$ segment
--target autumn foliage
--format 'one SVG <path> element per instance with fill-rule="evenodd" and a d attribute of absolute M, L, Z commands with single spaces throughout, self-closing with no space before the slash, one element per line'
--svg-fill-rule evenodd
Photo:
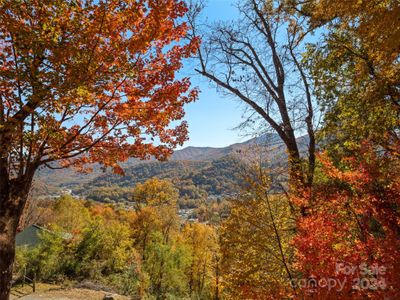
<path fill-rule="evenodd" d="M 221 246 L 224 286 L 224 291 L 229 299 L 278 299 L 293 294 L 293 290 L 290 284 L 294 274 L 291 264 L 293 260 L 293 248 L 290 242 L 293 237 L 295 226 L 295 221 L 292 217 L 289 203 L 284 195 L 269 195 L 272 183 L 270 172 L 262 163 L 251 161 L 242 172 L 244 184 L 239 188 L 238 196 L 230 200 L 230 214 L 222 224 L 221 229 Z"/>
<path fill-rule="evenodd" d="M 400 216 L 399 212 L 400 190 L 399 163 L 392 157 L 380 152 L 369 144 L 365 143 L 358 157 L 343 158 L 340 167 L 334 166 L 326 153 L 320 156 L 322 171 L 324 176 L 320 183 L 316 184 L 313 190 L 305 193 L 296 200 L 300 202 L 306 201 L 311 207 L 307 216 L 300 218 L 298 222 L 298 233 L 294 241 L 296 249 L 296 267 L 309 282 L 306 286 L 303 282 L 302 291 L 307 298 L 320 299 L 366 299 L 364 298 L 381 299 L 387 297 L 394 299 L 399 297 L 400 273 L 398 261 L 400 257 L 400 247 L 399 232 Z M 311 286 L 313 278 L 317 283 L 321 280 L 331 280 L 331 284 L 336 286 Z"/>
<path fill-rule="evenodd" d="M 185 122 L 172 128 L 171 122 L 180 120 L 183 116 L 183 105 L 194 100 L 197 94 L 197 90 L 190 90 L 189 78 L 176 79 L 175 73 L 182 67 L 181 60 L 194 52 L 196 40 L 190 44 L 181 43 L 188 26 L 178 20 L 187 11 L 183 1 L 168 0 L 142 1 L 31 1 L 27 2 L 3 1 L 1 5 L 2 10 L 0 40 L 0 70 L 2 102 L 0 126 L 2 153 L 7 153 L 17 146 L 29 150 L 29 157 L 19 157 L 18 163 L 28 166 L 33 162 L 42 164 L 61 159 L 63 166 L 92 162 L 97 162 L 117 168 L 117 162 L 132 156 L 143 158 L 153 155 L 163 159 L 170 153 L 172 147 L 183 142 L 188 136 Z M 160 146 L 152 143 L 156 138 Z"/>
<path fill-rule="evenodd" d="M 199 65 L 193 70 L 213 83 L 225 96 L 232 96 L 246 105 L 247 120 L 239 127 L 259 130 L 272 129 L 276 136 L 265 135 L 262 143 L 268 144 L 254 162 L 240 151 L 245 167 L 242 186 L 229 200 L 206 196 L 203 203 L 187 213 L 195 224 L 182 220 L 177 210 L 182 196 L 171 181 L 154 178 L 136 185 L 124 209 L 80 201 L 67 196 L 45 204 L 46 221 L 42 223 L 57 235 L 47 232 L 38 248 L 26 252 L 33 261 L 21 264 L 44 281 L 60 278 L 100 280 L 126 294 L 140 298 L 179 299 L 400 299 L 400 63 L 400 2 L 393 0 L 244 0 L 238 6 L 237 21 L 204 26 L 197 20 L 204 5 L 182 0 L 30 0 L 22 1 L 2 0 L 0 4 L 0 300 L 8 300 L 15 252 L 15 237 L 35 175 L 40 168 L 54 169 L 72 167 L 84 172 L 95 164 L 123 175 L 120 163 L 131 158 L 164 160 L 189 137 L 187 125 L 183 120 L 185 104 L 197 100 L 198 90 L 191 87 L 190 79 L 179 76 L 185 58 L 196 56 Z M 222 190 L 223 183 L 208 178 L 211 171 L 198 177 L 215 191 Z M 182 171 L 181 181 L 194 183 L 189 189 L 197 192 L 192 172 Z M 274 158 L 260 158 L 264 150 Z M 199 36 L 205 38 L 201 46 Z"/>
<path fill-rule="evenodd" d="M 5 259 L 0 262 L 0 299 L 7 299 L 10 286 L 15 234 L 36 172 L 40 167 L 57 168 L 73 167 L 89 169 L 87 163 L 99 163 L 119 174 L 124 173 L 117 163 L 132 157 L 165 159 L 172 153 L 172 149 L 187 140 L 187 124 L 181 121 L 184 115 L 183 105 L 196 99 L 198 90 L 190 88 L 189 78 L 177 78 L 176 73 L 182 68 L 182 60 L 192 55 L 198 44 L 197 38 L 186 44 L 183 40 L 189 27 L 181 20 L 187 10 L 184 2 L 179 0 L 97 1 L 47 1 L 0 1 L 0 232 L 0 256 Z"/>
<path fill-rule="evenodd" d="M 215 270 L 218 247 L 216 232 L 214 226 L 198 223 L 192 224 L 186 223 L 179 226 L 180 222 L 177 209 L 177 190 L 170 181 L 153 178 L 134 188 L 134 198 L 130 200 L 136 209 L 128 209 L 76 199 L 69 196 L 63 196 L 42 208 L 47 211 L 46 218 L 39 218 L 40 224 L 48 229 L 40 233 L 41 243 L 35 247 L 20 247 L 17 252 L 17 262 L 15 266 L 15 273 L 35 273 L 39 281 L 65 282 L 69 280 L 90 281 L 136 299 L 213 299 L 216 289 Z"/>

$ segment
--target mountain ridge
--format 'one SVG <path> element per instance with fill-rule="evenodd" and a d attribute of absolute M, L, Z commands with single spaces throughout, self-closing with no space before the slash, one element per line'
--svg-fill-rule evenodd
<path fill-rule="evenodd" d="M 79 173 L 72 169 L 53 170 L 49 169 L 42 169 L 36 177 L 37 184 L 42 191 L 37 194 L 44 195 L 49 194 L 56 195 L 66 190 L 71 190 L 80 195 L 90 194 L 90 191 L 113 187 L 122 189 L 131 188 L 137 183 L 153 177 L 168 178 L 177 183 L 182 195 L 191 194 L 200 194 L 206 191 L 209 195 L 230 194 L 229 184 L 223 183 L 231 180 L 238 181 L 235 174 L 241 162 L 246 156 L 242 150 L 246 149 L 253 150 L 257 144 L 265 146 L 272 159 L 270 164 L 276 166 L 285 162 L 285 147 L 277 135 L 271 134 L 252 138 L 246 141 L 219 148 L 213 147 L 199 147 L 191 146 L 175 151 L 169 160 L 160 162 L 154 159 L 146 161 L 131 159 L 121 164 L 126 174 L 125 176 L 118 176 L 109 171 L 103 172 L 99 165 L 95 165 L 93 173 L 86 174 Z M 298 138 L 300 145 L 307 140 L 306 136 Z M 186 192 L 185 181 L 190 188 L 191 192 Z"/>
<path fill-rule="evenodd" d="M 270 146 L 275 145 L 282 144 L 277 134 L 263 134 L 263 135 L 256 137 L 251 138 L 243 142 L 236 143 L 229 145 L 225 147 L 211 147 L 203 146 L 205 147 L 189 146 L 179 150 L 175 150 L 170 160 L 208 160 L 217 159 L 227 155 L 233 154 L 235 151 L 247 146 L 254 144 L 267 144 Z"/>

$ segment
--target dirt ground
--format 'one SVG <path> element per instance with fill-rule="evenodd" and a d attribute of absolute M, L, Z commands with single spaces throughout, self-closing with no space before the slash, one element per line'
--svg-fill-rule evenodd
<path fill-rule="evenodd" d="M 28 287 L 13 289 L 13 294 L 10 299 L 13 300 L 19 299 L 24 300 L 80 300 L 84 299 L 91 300 L 102 300 L 105 295 L 112 295 L 114 299 L 119 300 L 127 300 L 131 298 L 123 296 L 112 294 L 106 292 L 90 290 L 86 289 L 68 288 L 63 288 L 59 286 L 53 285 L 37 283 L 36 293 L 32 293 L 32 288 Z"/>

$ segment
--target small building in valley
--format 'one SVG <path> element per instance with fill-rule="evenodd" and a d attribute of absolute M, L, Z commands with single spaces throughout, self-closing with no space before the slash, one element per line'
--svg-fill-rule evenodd
<path fill-rule="evenodd" d="M 37 246 L 40 242 L 40 233 L 44 231 L 48 231 L 48 230 L 40 226 L 34 224 L 26 228 L 22 231 L 17 234 L 16 237 L 16 246 L 24 246 L 33 247 Z"/>

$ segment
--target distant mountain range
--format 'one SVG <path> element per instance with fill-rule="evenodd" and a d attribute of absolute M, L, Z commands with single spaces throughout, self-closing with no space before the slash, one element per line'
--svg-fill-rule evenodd
<path fill-rule="evenodd" d="M 238 151 L 246 148 L 252 145 L 266 145 L 269 147 L 276 145 L 282 144 L 278 136 L 273 134 L 266 134 L 259 137 L 253 138 L 241 143 L 232 144 L 226 147 L 219 148 L 209 147 L 192 147 L 192 146 L 179 150 L 175 151 L 170 160 L 186 161 L 206 161 L 221 158 L 225 156 L 234 154 Z"/>
<path fill-rule="evenodd" d="M 285 161 L 285 148 L 278 136 L 271 134 L 266 134 L 259 137 L 250 139 L 242 143 L 235 144 L 220 148 L 206 147 L 189 147 L 175 151 L 169 161 L 159 162 L 154 160 L 146 161 L 131 159 L 122 164 L 125 171 L 125 176 L 114 175 L 110 172 L 103 173 L 100 168 L 95 167 L 93 172 L 88 174 L 80 174 L 71 169 L 58 170 L 44 169 L 40 170 L 36 179 L 34 194 L 39 195 L 58 195 L 64 191 L 71 191 L 76 194 L 100 201 L 103 196 L 107 194 L 114 195 L 107 197 L 115 201 L 117 197 L 128 198 L 129 190 L 137 183 L 152 177 L 169 178 L 179 187 L 182 196 L 193 198 L 209 195 L 218 196 L 231 193 L 234 183 L 241 179 L 237 177 L 240 167 L 240 159 L 244 156 L 242 153 L 257 146 L 267 149 L 275 159 L 274 163 Z M 306 136 L 298 138 L 299 144 L 304 144 L 304 150 L 308 140 Z"/>

